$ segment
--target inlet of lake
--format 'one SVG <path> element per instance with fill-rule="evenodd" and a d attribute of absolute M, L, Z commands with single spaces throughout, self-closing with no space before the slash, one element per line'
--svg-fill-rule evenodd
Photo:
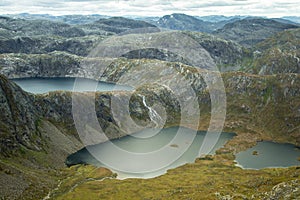
<path fill-rule="evenodd" d="M 182 151 L 182 148 L 188 146 L 180 157 L 168 165 L 156 171 L 148 173 L 132 173 L 117 171 L 119 179 L 134 177 L 139 178 L 149 178 L 158 176 L 163 174 L 169 169 L 175 168 L 186 163 L 192 163 L 199 155 L 199 151 L 206 133 L 204 132 L 196 132 L 190 129 L 180 127 L 160 129 L 157 134 L 152 134 L 158 130 L 154 129 L 146 129 L 131 136 L 127 136 L 108 142 L 103 143 L 89 147 L 95 152 L 107 152 L 104 159 L 111 159 L 117 162 L 118 160 L 123 161 L 119 164 L 125 168 L 131 165 L 153 165 L 153 162 L 162 162 L 165 158 L 170 156 L 170 152 L 175 151 Z M 258 169 L 270 167 L 286 167 L 299 165 L 300 149 L 290 144 L 282 144 L 271 142 L 258 142 L 257 145 L 245 151 L 236 154 L 236 159 L 237 165 L 245 168 Z M 25 78 L 23 79 L 13 79 L 13 81 L 26 91 L 33 93 L 44 93 L 58 90 L 73 91 L 75 78 Z M 114 146 L 129 152 L 144 153 L 154 151 L 163 147 L 167 147 L 169 153 L 164 153 L 152 160 L 150 159 L 142 163 L 137 163 L 133 160 L 126 160 L 126 158 L 121 158 L 118 154 L 114 154 L 112 150 Z M 113 168 L 101 162 L 93 156 L 87 148 L 83 148 L 68 157 L 66 161 L 67 165 L 81 164 L 85 163 L 94 165 L 107 167 L 113 170 Z M 131 87 L 102 82 L 97 82 L 96 88 L 89 88 L 90 85 L 95 85 L 95 81 L 88 79 L 79 79 L 82 87 L 74 91 L 94 91 L 133 90 Z M 230 133 L 222 133 L 217 143 L 210 153 L 212 154 L 236 134 Z M 185 133 L 180 141 L 175 143 L 170 143 L 177 133 L 179 128 Z M 192 134 L 196 134 L 191 143 L 187 142 Z M 148 137 L 133 137 L 143 135 Z"/>

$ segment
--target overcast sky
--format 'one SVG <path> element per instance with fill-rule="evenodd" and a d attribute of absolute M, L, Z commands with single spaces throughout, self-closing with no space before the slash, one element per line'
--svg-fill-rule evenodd
<path fill-rule="evenodd" d="M 114 16 L 136 15 L 145 16 L 161 16 L 173 13 L 183 13 L 196 16 L 215 15 L 225 15 L 229 16 L 236 15 L 249 15 L 275 17 L 288 16 L 299 16 L 300 6 L 299 1 L 293 0 L 266 0 L 262 1 L 254 0 L 196 0 L 117 0 L 40 0 L 0 0 L 0 14 L 7 14 L 26 13 L 59 15 L 72 14 L 98 14 Z"/>

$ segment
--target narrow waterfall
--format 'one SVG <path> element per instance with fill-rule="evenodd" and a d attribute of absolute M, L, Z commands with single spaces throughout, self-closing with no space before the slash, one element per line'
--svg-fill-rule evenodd
<path fill-rule="evenodd" d="M 142 97 L 144 106 L 149 110 L 149 116 L 151 120 L 151 121 L 155 123 L 155 127 L 158 127 L 160 123 L 161 121 L 162 123 L 162 119 L 160 115 L 151 107 L 147 105 L 146 101 L 145 96 L 139 94 L 140 97 Z"/>

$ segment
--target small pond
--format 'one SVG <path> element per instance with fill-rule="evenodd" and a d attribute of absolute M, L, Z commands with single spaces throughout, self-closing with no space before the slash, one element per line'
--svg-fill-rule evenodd
<path fill-rule="evenodd" d="M 258 169 L 276 167 L 283 167 L 296 166 L 300 164 L 298 160 L 300 156 L 300 149 L 292 144 L 283 144 L 266 141 L 260 142 L 255 146 L 245 151 L 241 152 L 236 155 L 236 160 L 239 166 L 245 168 L 254 169 Z"/>

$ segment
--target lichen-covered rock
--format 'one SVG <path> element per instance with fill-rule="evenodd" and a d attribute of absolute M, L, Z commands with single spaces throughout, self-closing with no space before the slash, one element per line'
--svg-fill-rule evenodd
<path fill-rule="evenodd" d="M 292 180 L 292 181 L 280 183 L 277 185 L 273 187 L 272 191 L 268 192 L 264 194 L 262 199 L 264 200 L 283 199 L 298 199 L 300 195 L 300 185 L 299 180 Z"/>

